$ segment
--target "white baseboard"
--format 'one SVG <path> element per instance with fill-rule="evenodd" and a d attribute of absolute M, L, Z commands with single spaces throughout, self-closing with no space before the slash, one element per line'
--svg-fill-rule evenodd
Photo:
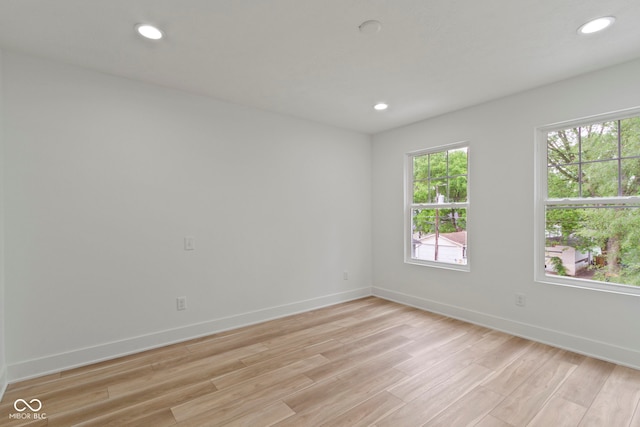
<path fill-rule="evenodd" d="M 8 366 L 8 374 L 4 377 L 10 382 L 14 382 L 70 369 L 143 351 L 216 333 L 291 315 L 372 295 L 370 287 L 353 290 L 319 297 L 232 316 L 154 333 L 76 350 L 12 364 Z"/>
<path fill-rule="evenodd" d="M 504 332 L 510 334 L 599 359 L 640 370 L 640 352 L 635 350 L 587 338 L 495 316 L 467 309 L 397 292 L 375 286 L 372 291 L 372 295 L 385 299 L 428 311 Z"/>
<path fill-rule="evenodd" d="M 0 401 L 2 400 L 8 384 L 7 372 L 7 368 L 3 365 L 4 366 L 0 366 Z"/>

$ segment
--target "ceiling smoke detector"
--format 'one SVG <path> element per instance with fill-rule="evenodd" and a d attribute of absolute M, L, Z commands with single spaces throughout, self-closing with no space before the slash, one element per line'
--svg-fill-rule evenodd
<path fill-rule="evenodd" d="M 369 20 L 364 22 L 358 27 L 360 32 L 361 33 L 365 35 L 372 35 L 377 33 L 381 31 L 382 25 L 379 21 L 375 20 Z"/>

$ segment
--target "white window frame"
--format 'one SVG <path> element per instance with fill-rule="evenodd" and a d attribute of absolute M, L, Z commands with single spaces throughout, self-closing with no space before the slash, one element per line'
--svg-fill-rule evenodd
<path fill-rule="evenodd" d="M 586 199 L 578 198 L 571 198 L 553 199 L 547 197 L 547 133 L 575 127 L 635 117 L 640 115 L 640 107 L 633 108 L 556 123 L 539 127 L 535 131 L 535 187 L 534 192 L 535 196 L 534 251 L 534 280 L 540 283 L 586 289 L 620 294 L 640 296 L 640 287 L 636 286 L 564 276 L 548 275 L 545 270 L 545 248 L 546 244 L 545 231 L 545 216 L 546 206 L 559 205 L 584 205 L 586 200 L 592 203 L 606 203 L 630 205 L 640 204 L 640 196 L 590 198 Z"/>
<path fill-rule="evenodd" d="M 470 202 L 470 190 L 471 186 L 470 181 L 470 144 L 467 140 L 454 143 L 443 145 L 406 153 L 405 156 L 404 215 L 405 219 L 404 224 L 404 263 L 439 268 L 444 269 L 470 272 L 471 256 L 469 250 L 469 234 Z M 434 209 L 436 208 L 445 209 L 458 208 L 466 210 L 467 221 L 466 225 L 467 237 L 467 244 L 465 249 L 466 259 L 466 264 L 458 264 L 439 261 L 433 261 L 417 259 L 412 257 L 412 242 L 413 222 L 412 213 L 414 209 Z M 467 201 L 460 203 L 413 203 L 413 158 L 421 155 L 430 154 L 451 150 L 459 149 L 462 148 L 467 148 Z"/>

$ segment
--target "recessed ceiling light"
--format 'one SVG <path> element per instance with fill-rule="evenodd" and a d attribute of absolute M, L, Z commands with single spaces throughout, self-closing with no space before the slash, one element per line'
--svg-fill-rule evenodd
<path fill-rule="evenodd" d="M 145 24 L 137 24 L 135 27 L 137 32 L 142 36 L 148 39 L 154 40 L 158 40 L 162 38 L 163 34 L 161 30 L 151 25 Z"/>
<path fill-rule="evenodd" d="M 388 108 L 388 104 L 384 103 L 376 103 L 373 108 L 378 111 L 382 111 L 387 109 Z"/>
<path fill-rule="evenodd" d="M 361 34 L 370 35 L 377 33 L 381 30 L 382 26 L 382 25 L 379 21 L 375 20 L 369 20 L 364 22 L 358 27 Z"/>
<path fill-rule="evenodd" d="M 601 31 L 605 29 L 614 23 L 616 17 L 609 16 L 607 17 L 603 17 L 592 20 L 582 25 L 578 30 L 578 34 L 590 34 Z"/>

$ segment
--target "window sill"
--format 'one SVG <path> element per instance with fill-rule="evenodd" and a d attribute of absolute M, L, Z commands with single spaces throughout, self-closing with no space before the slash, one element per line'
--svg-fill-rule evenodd
<path fill-rule="evenodd" d="M 535 278 L 535 282 L 539 283 L 576 288 L 588 290 L 634 296 L 640 296 L 640 286 L 627 285 L 608 282 L 601 282 L 585 279 L 566 277 L 562 277 L 544 274 Z"/>
<path fill-rule="evenodd" d="M 422 266 L 450 270 L 469 272 L 470 270 L 469 264 L 459 264 L 443 263 L 413 259 L 405 259 L 405 264 L 408 264 Z"/>

